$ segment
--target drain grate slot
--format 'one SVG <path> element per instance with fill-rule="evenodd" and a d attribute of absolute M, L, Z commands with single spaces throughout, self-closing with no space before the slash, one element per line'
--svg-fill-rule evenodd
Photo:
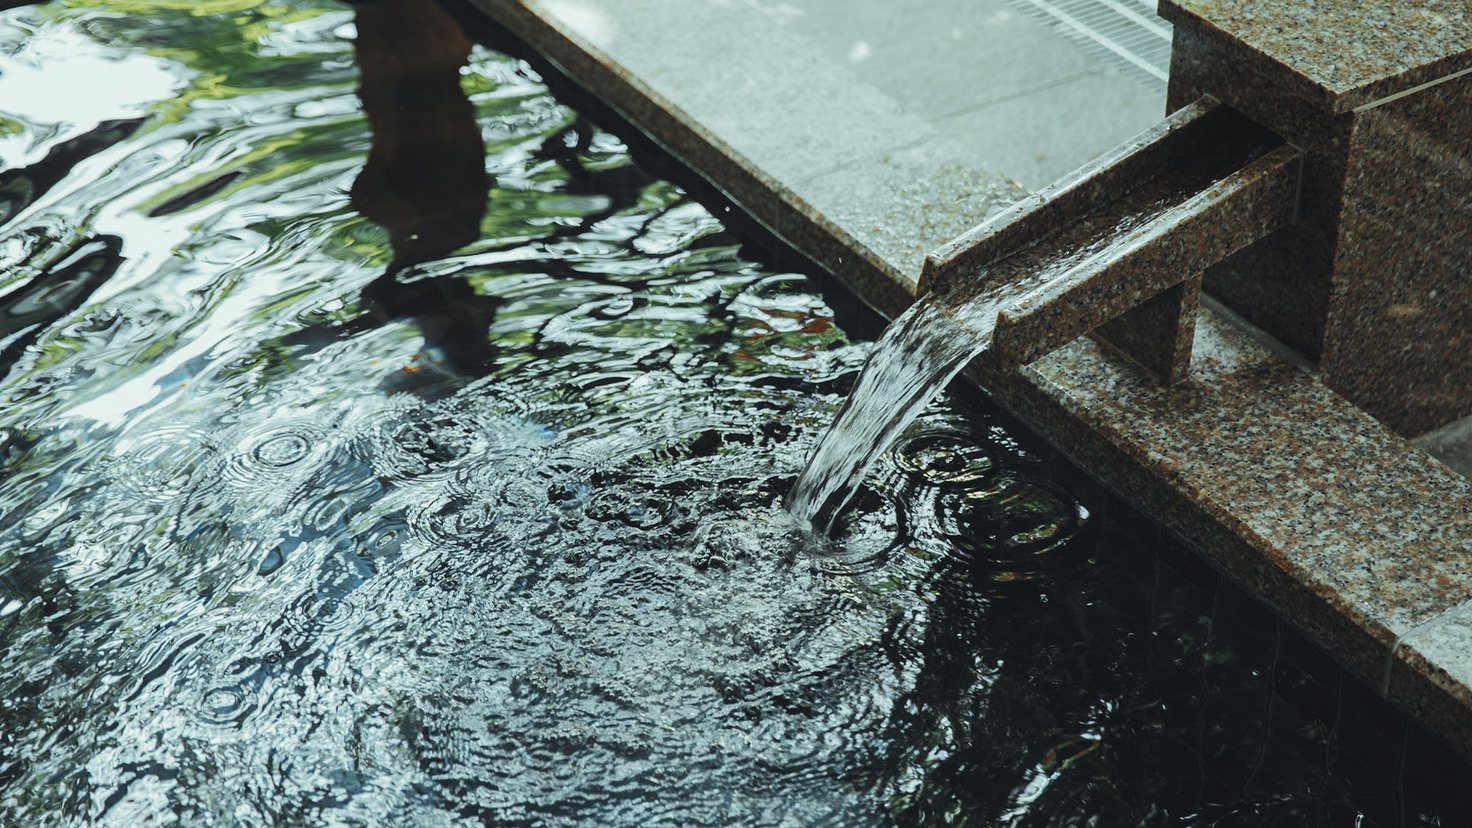
<path fill-rule="evenodd" d="M 1011 0 L 1019 9 L 1056 29 L 1082 46 L 1085 50 L 1114 65 L 1149 88 L 1164 90 L 1168 76 L 1172 33 L 1172 25 L 1157 16 L 1155 0 Z"/>

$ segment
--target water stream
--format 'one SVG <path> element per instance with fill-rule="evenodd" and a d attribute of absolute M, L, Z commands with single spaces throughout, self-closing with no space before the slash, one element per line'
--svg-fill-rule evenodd
<path fill-rule="evenodd" d="M 920 299 L 892 323 L 878 341 L 851 394 L 797 478 L 784 504 L 802 527 L 825 536 L 867 473 L 918 415 L 969 361 L 981 353 L 991 340 L 984 324 L 980 330 L 958 324 L 952 313 L 928 299 Z M 995 322 L 995 311 L 988 317 Z"/>

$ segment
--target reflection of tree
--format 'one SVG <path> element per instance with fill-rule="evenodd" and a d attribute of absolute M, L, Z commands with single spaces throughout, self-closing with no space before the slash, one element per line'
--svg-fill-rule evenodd
<path fill-rule="evenodd" d="M 352 203 L 361 213 L 388 230 L 394 256 L 388 271 L 362 290 L 363 304 L 389 318 L 413 316 L 428 344 L 441 348 L 450 364 L 475 372 L 490 358 L 485 332 L 502 300 L 477 294 L 462 278 L 432 278 L 404 283 L 397 278 L 405 267 L 441 256 L 478 239 L 488 191 L 483 147 L 473 108 L 459 84 L 472 45 L 434 0 L 374 0 L 356 4 L 356 53 L 361 79 L 359 94 L 374 137 L 369 157 L 352 188 Z"/>
<path fill-rule="evenodd" d="M 352 202 L 359 211 L 388 230 L 394 250 L 395 268 L 435 258 L 477 240 L 487 198 L 484 152 L 474 113 L 460 86 L 460 71 L 469 56 L 471 44 L 434 0 L 376 0 L 356 5 L 356 54 L 362 79 L 359 92 L 373 135 L 372 151 L 352 190 Z"/>
<path fill-rule="evenodd" d="M 442 256 L 479 239 L 489 194 L 483 149 L 475 114 L 460 85 L 460 74 L 472 47 L 457 23 L 433 0 L 371 0 L 355 3 L 358 37 L 355 48 L 361 75 L 360 97 L 373 133 L 372 150 L 351 191 L 355 208 L 388 231 L 393 249 L 393 262 L 384 274 L 363 289 L 361 297 L 370 314 L 345 326 L 358 330 L 395 318 L 413 317 L 428 345 L 439 350 L 452 368 L 475 375 L 486 367 L 495 352 L 485 333 L 503 300 L 476 292 L 462 271 L 406 280 L 404 269 Z M 581 162 L 593 139 L 593 129 L 579 118 L 543 142 L 535 157 L 554 162 L 567 176 L 562 193 L 606 198 L 606 204 L 575 221 L 549 223 L 544 241 L 580 234 L 635 204 L 646 178 L 620 165 L 611 169 L 590 169 Z M 501 263 L 503 270 L 525 267 L 571 278 L 590 279 L 551 257 Z"/>
<path fill-rule="evenodd" d="M 300 279 L 263 298 L 244 321 L 241 363 L 299 358 L 302 348 L 273 334 L 299 325 L 294 310 L 319 308 L 319 298 L 354 283 L 365 259 L 388 271 L 361 290 L 363 313 L 346 301 L 341 312 L 323 310 L 310 334 L 325 339 L 385 325 L 385 317 L 411 317 L 427 339 L 447 350 L 446 361 L 472 371 L 490 350 L 486 328 L 501 300 L 478 292 L 477 275 L 546 273 L 555 284 L 526 327 L 528 339 L 552 301 L 581 310 L 586 294 L 558 293 L 558 284 L 577 282 L 634 290 L 670 275 L 668 268 L 591 268 L 598 256 L 618 257 L 654 226 L 680 197 L 628 167 L 621 153 L 539 92 L 519 98 L 487 96 L 488 118 L 511 113 L 508 143 L 527 148 L 514 163 L 526 165 L 530 186 L 503 191 L 510 208 L 486 223 L 512 229 L 476 251 L 525 249 L 491 266 L 402 268 L 429 254 L 382 254 L 384 236 L 341 210 L 339 170 L 350 173 L 362 161 L 361 120 L 338 109 L 305 116 L 294 104 L 345 95 L 350 81 L 337 52 L 319 65 L 297 53 L 254 55 L 247 29 L 266 30 L 261 18 L 198 17 L 177 1 L 152 9 L 121 1 L 117 16 L 88 20 L 101 34 L 129 45 L 161 51 L 199 75 L 189 100 L 236 97 L 229 105 L 192 110 L 162 101 L 132 136 L 109 144 L 119 157 L 140 156 L 160 137 L 179 138 L 196 146 L 238 148 L 238 153 L 199 152 L 176 169 L 156 165 L 136 177 L 114 172 L 116 188 L 89 187 L 82 208 L 123 192 L 134 199 L 133 224 L 118 232 L 130 247 L 125 269 L 150 261 L 128 230 L 154 222 L 190 228 L 185 245 L 203 248 L 246 228 L 269 240 L 268 254 L 286 250 L 291 258 L 235 260 L 225 272 L 209 261 L 198 268 L 212 275 L 220 293 L 300 267 Z M 171 779 L 178 769 L 167 764 L 118 765 L 123 781 L 90 778 L 83 761 L 116 738 L 115 725 L 137 701 L 128 684 L 128 663 L 145 663 L 144 645 L 166 639 L 188 654 L 197 641 L 160 619 L 196 597 L 210 602 L 213 585 L 249 561 L 253 526 L 290 534 L 305 544 L 348 534 L 343 521 L 329 528 L 275 514 L 265 521 L 211 499 L 206 487 L 169 505 L 140 511 L 138 534 L 104 539 L 118 553 L 107 563 L 108 582 L 74 565 L 77 528 L 109 527 L 120 509 L 98 492 L 122 492 L 116 467 L 96 458 L 103 449 L 125 456 L 130 449 L 100 433 L 87 439 L 97 452 L 82 454 L 44 420 L 23 432 L 10 424 L 28 419 L 10 408 L 0 435 L 0 478 L 5 480 L 7 506 L 0 514 L 0 608 L 16 597 L 25 609 L 0 618 L 0 645 L 12 666 L 0 680 L 0 786 L 24 814 L 88 813 L 108 791 L 116 800 L 132 780 Z M 149 316 L 156 286 L 163 292 L 192 259 L 179 256 L 138 277 L 139 290 L 123 298 L 142 319 L 137 344 L 92 335 L 94 326 L 131 324 L 114 299 L 92 319 L 38 323 L 52 362 L 25 366 L 31 374 L 68 390 L 88 387 L 68 369 L 91 361 L 106 366 L 124 347 L 137 354 L 116 377 L 170 352 L 196 321 Z M 227 423 L 238 415 L 236 391 L 256 379 L 241 368 L 241 383 L 221 381 L 224 369 L 190 388 Z M 72 252 L 33 261 L 59 279 L 67 262 L 108 261 L 114 247 L 71 247 L 70 237 L 51 246 Z M 374 474 L 339 461 L 317 489 L 330 493 L 344 479 L 374 481 Z M 43 537 L 29 519 L 58 500 L 68 491 L 67 511 Z M 312 292 L 310 268 L 324 258 L 337 284 Z M 189 21 L 203 31 L 165 46 L 156 31 L 177 32 Z M 316 88 L 282 96 L 265 78 Z M 177 712 L 189 718 L 195 687 L 182 687 Z M 195 568 L 217 551 L 231 560 L 215 569 Z M 25 484 L 44 474 L 51 479 L 33 496 Z M 315 185 L 307 201 L 278 198 Z M 238 209 L 257 201 L 269 207 L 263 214 Z M 334 600 L 352 585 L 333 580 Z M 484 190 L 484 158 L 473 162 Z M 214 765 L 188 770 L 212 778 Z M 203 0 L 200 11 L 218 10 L 222 4 Z M 164 411 L 189 417 L 188 404 Z M 380 550 L 367 539 L 353 549 Z M 194 48 L 200 38 L 221 48 Z M 308 626 L 294 641 L 317 634 Z M 82 225 L 67 212 L 66 227 Z"/>

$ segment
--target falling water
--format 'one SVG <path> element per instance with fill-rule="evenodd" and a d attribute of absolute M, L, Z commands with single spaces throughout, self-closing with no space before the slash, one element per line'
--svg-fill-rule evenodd
<path fill-rule="evenodd" d="M 1194 208 L 1183 197 L 1177 181 L 1141 187 L 1129 209 L 1102 221 L 1079 220 L 1081 237 L 1075 245 L 1065 241 L 1035 249 L 991 265 L 985 277 L 986 287 L 958 285 L 940 294 L 926 294 L 888 327 L 862 371 L 853 392 L 792 487 L 785 503 L 797 524 L 824 536 L 873 464 L 961 368 L 991 346 L 999 311 L 1028 297 L 1034 297 L 1073 272 L 1121 257 L 1139 243 L 1153 226 L 1175 223 L 1178 214 Z"/>
<path fill-rule="evenodd" d="M 825 535 L 875 462 L 963 367 L 990 347 L 999 312 L 1083 259 L 1109 252 L 1101 248 L 1060 252 L 1048 265 L 1012 278 L 993 278 L 991 287 L 979 290 L 962 288 L 922 297 L 886 329 L 860 374 L 853 391 L 790 489 L 784 505 L 800 526 Z"/>
<path fill-rule="evenodd" d="M 887 329 L 862 372 L 855 389 L 789 492 L 786 506 L 797 524 L 826 537 L 832 531 L 833 521 L 878 458 L 960 369 L 991 346 L 999 312 L 1019 302 L 1046 303 L 1058 301 L 1089 279 L 1164 237 L 1165 232 L 1208 210 L 1238 210 L 1242 202 L 1231 197 L 1233 189 L 1215 187 L 1278 139 L 1251 130 L 1208 150 L 1202 150 L 1129 187 L 1116 188 L 1117 194 L 1101 209 L 1075 210 L 1065 229 L 1047 237 L 1046 243 L 1028 245 L 989 264 L 970 287 L 962 283 L 922 298 Z"/>
<path fill-rule="evenodd" d="M 888 327 L 862 371 L 855 388 L 795 482 L 787 498 L 787 508 L 800 525 L 827 533 L 835 516 L 850 499 L 859 482 L 885 450 L 963 366 L 989 346 L 996 313 L 977 315 L 986 321 L 980 329 L 965 326 L 939 304 L 927 298 L 917 302 Z"/>

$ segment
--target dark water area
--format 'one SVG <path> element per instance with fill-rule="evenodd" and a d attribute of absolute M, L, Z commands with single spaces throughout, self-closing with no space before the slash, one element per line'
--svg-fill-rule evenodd
<path fill-rule="evenodd" d="M 636 168 L 623 142 L 553 98 L 527 63 L 462 41 L 413 2 L 365 7 L 251 0 L 114 0 L 25 6 L 0 12 L 0 825 L 1437 825 L 1450 810 L 1405 758 L 1406 726 L 1347 702 L 1357 685 L 1289 658 L 1294 639 L 1171 543 L 962 390 L 934 402 L 876 468 L 826 546 L 803 538 L 779 503 L 872 349 L 847 335 L 812 278 L 762 264 L 724 224 L 677 186 Z M 385 41 L 423 44 L 410 69 Z"/>

